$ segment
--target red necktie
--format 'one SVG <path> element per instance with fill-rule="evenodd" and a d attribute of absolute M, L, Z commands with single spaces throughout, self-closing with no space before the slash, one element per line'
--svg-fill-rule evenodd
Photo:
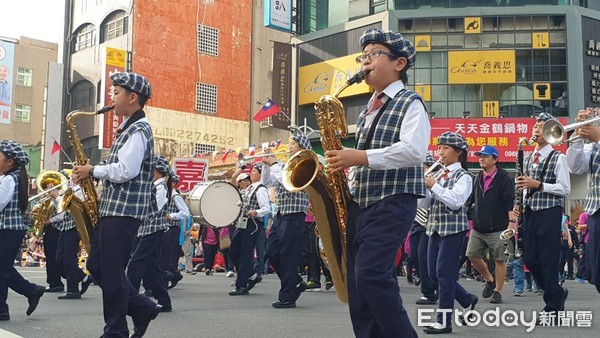
<path fill-rule="evenodd" d="M 449 174 L 451 172 L 447 169 L 446 169 L 442 172 L 444 173 L 440 176 L 440 180 L 443 177 L 446 182 L 449 178 Z"/>
<path fill-rule="evenodd" d="M 371 106 L 368 110 L 365 115 L 369 115 L 374 111 L 380 109 L 383 105 L 383 101 L 380 100 L 382 99 L 385 94 L 381 93 L 383 94 L 381 94 L 374 98 Z"/>
<path fill-rule="evenodd" d="M 540 154 L 541 153 L 537 152 L 535 154 L 534 152 L 533 159 L 533 163 L 535 164 L 539 164 L 539 160 Z"/>

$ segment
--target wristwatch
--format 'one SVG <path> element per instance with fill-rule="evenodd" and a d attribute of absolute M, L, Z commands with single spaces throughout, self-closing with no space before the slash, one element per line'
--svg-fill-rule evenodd
<path fill-rule="evenodd" d="M 88 174 L 90 176 L 88 177 L 94 178 L 93 174 L 94 170 L 94 168 L 96 167 L 92 166 L 91 167 Z"/>
<path fill-rule="evenodd" d="M 543 182 L 540 182 L 539 187 L 538 186 L 539 191 L 543 191 Z"/>

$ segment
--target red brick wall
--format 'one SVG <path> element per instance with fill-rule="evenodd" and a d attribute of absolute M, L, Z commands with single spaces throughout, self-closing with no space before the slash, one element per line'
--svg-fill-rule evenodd
<path fill-rule="evenodd" d="M 153 88 L 153 98 L 149 101 L 150 106 L 191 113 L 195 113 L 195 90 L 197 81 L 218 86 L 218 98 L 217 117 L 239 120 L 249 121 L 251 65 L 252 0 L 208 1 L 207 5 L 201 0 L 198 15 L 198 22 L 219 30 L 219 57 L 197 54 L 196 1 L 182 0 L 161 1 L 157 0 L 134 1 L 135 6 L 133 18 L 133 47 L 132 66 L 133 70 L 147 76 Z M 198 59 L 200 66 L 200 75 L 198 68 Z"/>

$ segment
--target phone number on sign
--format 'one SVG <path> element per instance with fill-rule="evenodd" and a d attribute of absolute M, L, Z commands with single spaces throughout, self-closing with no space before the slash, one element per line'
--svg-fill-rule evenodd
<path fill-rule="evenodd" d="M 165 138 L 175 138 L 180 140 L 183 139 L 195 142 L 202 143 L 200 142 L 227 145 L 234 145 L 234 138 L 223 135 L 211 134 L 179 129 L 165 127 L 161 128 L 155 127 L 153 130 L 154 135 L 158 137 L 159 136 Z"/>

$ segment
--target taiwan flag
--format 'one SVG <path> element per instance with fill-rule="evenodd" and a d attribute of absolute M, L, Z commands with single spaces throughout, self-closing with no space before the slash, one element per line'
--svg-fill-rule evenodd
<path fill-rule="evenodd" d="M 51 151 L 51 155 L 53 155 L 57 152 L 61 150 L 61 147 L 59 143 L 55 140 L 52 147 Z"/>
<path fill-rule="evenodd" d="M 253 119 L 258 122 L 261 122 L 267 118 L 276 114 L 280 112 L 281 111 L 279 107 L 270 99 L 267 100 L 267 101 L 255 115 Z"/>

